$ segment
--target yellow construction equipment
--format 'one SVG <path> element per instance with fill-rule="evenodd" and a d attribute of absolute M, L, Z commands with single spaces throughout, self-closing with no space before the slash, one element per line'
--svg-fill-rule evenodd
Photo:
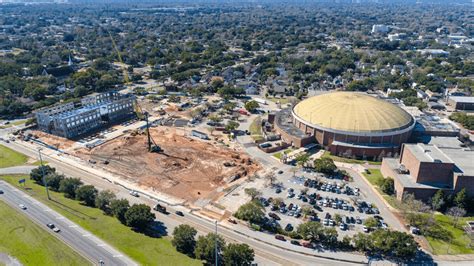
<path fill-rule="evenodd" d="M 113 46 L 117 54 L 118 59 L 121 64 L 122 69 L 123 73 L 124 79 L 125 84 L 129 84 L 130 82 L 130 81 L 128 73 L 128 69 L 124 66 L 126 66 L 123 61 L 122 58 L 121 54 L 111 34 L 109 30 L 107 30 L 108 33 L 111 40 Z"/>

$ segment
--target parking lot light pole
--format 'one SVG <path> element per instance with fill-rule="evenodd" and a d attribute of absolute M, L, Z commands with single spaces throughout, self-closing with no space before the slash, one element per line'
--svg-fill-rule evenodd
<path fill-rule="evenodd" d="M 218 246 L 217 248 L 218 243 L 217 226 L 217 219 L 215 222 L 215 266 L 218 266 Z"/>
<path fill-rule="evenodd" d="M 47 195 L 48 200 L 50 200 L 50 197 L 48 188 L 46 180 L 44 171 L 44 167 L 41 153 L 42 148 L 39 148 L 38 150 L 41 168 L 42 177 L 43 183 L 45 187 Z"/>

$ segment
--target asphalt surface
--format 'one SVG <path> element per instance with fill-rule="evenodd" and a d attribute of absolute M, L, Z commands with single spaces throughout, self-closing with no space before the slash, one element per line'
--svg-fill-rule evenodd
<path fill-rule="evenodd" d="M 3 181 L 0 181 L 0 188 L 4 193 L 0 195 L 0 200 L 4 201 L 11 206 L 18 209 L 39 225 L 44 227 L 47 233 L 53 234 L 72 248 L 88 259 L 94 264 L 99 264 L 100 259 L 105 263 L 102 265 L 137 265 L 136 263 L 87 231 L 81 228 L 76 224 L 67 219 L 19 189 L 15 188 Z M 45 225 L 49 223 L 52 223 L 62 231 L 55 233 Z M 28 208 L 25 210 L 20 209 L 19 204 L 23 204 Z"/>

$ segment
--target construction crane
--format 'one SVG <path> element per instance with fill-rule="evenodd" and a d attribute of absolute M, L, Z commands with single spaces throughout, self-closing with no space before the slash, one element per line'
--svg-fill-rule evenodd
<path fill-rule="evenodd" d="M 123 62 L 121 54 L 111 34 L 109 30 L 107 28 L 107 31 L 111 40 L 113 46 L 115 51 L 116 51 L 118 59 L 121 64 L 121 67 L 123 72 L 124 80 L 125 84 L 129 84 L 130 82 L 129 76 L 128 74 L 128 70 L 125 66 L 124 62 Z"/>
<path fill-rule="evenodd" d="M 150 133 L 149 114 L 148 112 L 143 112 L 137 101 L 134 101 L 134 106 L 135 112 L 137 116 L 140 120 L 144 120 L 146 123 L 146 129 L 147 139 L 148 151 L 158 153 L 163 151 L 160 146 L 158 146 L 152 137 Z"/>

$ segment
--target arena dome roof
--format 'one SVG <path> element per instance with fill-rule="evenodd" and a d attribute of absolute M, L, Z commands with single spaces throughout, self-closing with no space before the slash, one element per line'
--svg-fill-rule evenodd
<path fill-rule="evenodd" d="M 343 131 L 356 132 L 385 132 L 410 127 L 414 122 L 412 116 L 401 108 L 391 103 L 368 95 L 363 93 L 349 92 L 333 92 L 312 97 L 302 101 L 295 106 L 293 110 L 295 116 L 310 125 L 317 127 Z"/>

